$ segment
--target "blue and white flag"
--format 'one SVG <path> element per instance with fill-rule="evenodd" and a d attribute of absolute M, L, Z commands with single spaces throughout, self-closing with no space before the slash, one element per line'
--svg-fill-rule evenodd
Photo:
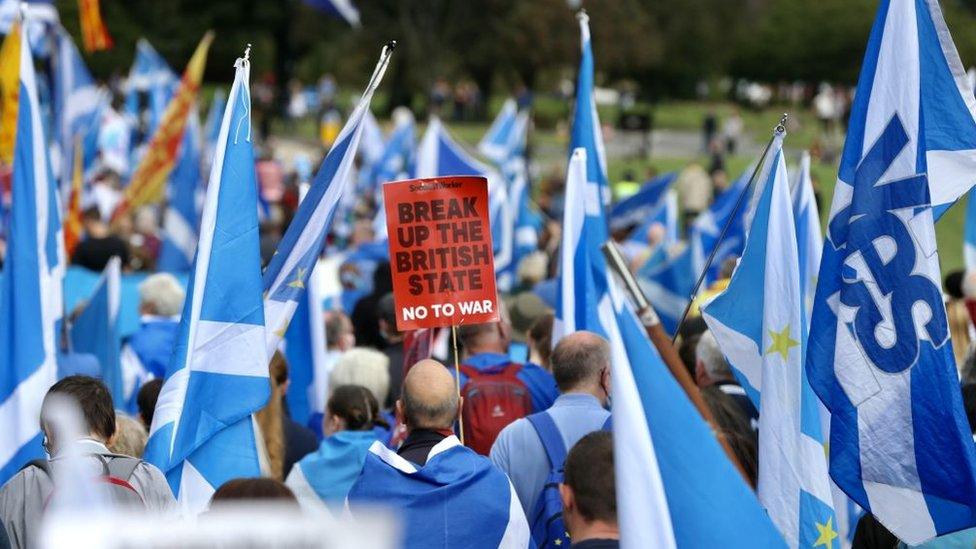
<path fill-rule="evenodd" d="M 786 166 L 782 150 L 783 134 L 775 137 L 759 180 L 764 182 L 743 254 L 727 288 L 702 309 L 702 315 L 740 382 L 759 411 L 759 472 L 757 490 L 759 500 L 791 548 L 832 546 L 839 528 L 833 508 L 818 402 L 807 381 L 803 364 L 807 327 L 797 243 Z"/>
<path fill-rule="evenodd" d="M 835 190 L 812 315 L 807 364 L 811 384 L 831 414 L 830 467 L 831 477 L 850 497 L 907 544 L 914 545 L 941 534 L 976 525 L 976 450 L 963 408 L 942 295 L 934 219 L 939 209 L 967 191 L 975 178 L 976 128 L 972 117 L 974 100 L 936 1 L 899 0 L 882 3 L 869 38 Z"/>
<path fill-rule="evenodd" d="M 94 354 L 101 367 L 101 378 L 112 394 L 115 409 L 132 411 L 123 389 L 123 381 L 120 361 L 121 339 L 119 324 L 119 315 L 121 284 L 121 259 L 115 255 L 108 262 L 91 295 L 80 313 L 71 325 L 71 338 L 74 352 Z"/>
<path fill-rule="evenodd" d="M 661 205 L 678 176 L 678 172 L 669 172 L 652 178 L 643 184 L 638 192 L 627 198 L 613 205 L 609 213 L 609 221 L 610 229 L 614 231 L 628 227 L 645 223 L 648 218 L 654 216 L 660 209 Z"/>
<path fill-rule="evenodd" d="M 604 207 L 610 204 L 612 195 L 607 174 L 607 166 L 601 126 L 594 97 L 594 63 L 588 17 L 582 10 L 577 16 L 579 21 L 581 38 L 581 56 L 577 80 L 575 105 L 570 138 L 570 152 L 581 147 L 587 150 L 587 180 L 591 185 L 587 187 L 587 193 L 584 198 L 588 205 L 592 199 L 594 207 Z M 587 215 L 593 217 L 589 210 Z"/>
<path fill-rule="evenodd" d="M 207 115 L 203 130 L 204 149 L 202 163 L 202 169 L 206 177 L 208 177 L 213 158 L 217 144 L 222 116 L 226 102 L 225 92 L 222 88 L 218 88 L 214 93 Z"/>
<path fill-rule="evenodd" d="M 813 183 L 810 171 L 810 155 L 805 150 L 801 158 L 798 175 L 792 190 L 792 201 L 793 215 L 796 225 L 796 234 L 802 291 L 804 298 L 804 308 L 808 317 L 812 306 L 821 259 L 823 244 L 819 211 L 813 189 Z"/>
<path fill-rule="evenodd" d="M 416 143 L 415 134 L 415 123 L 413 117 L 409 115 L 397 123 L 386 142 L 384 149 L 379 159 L 373 166 L 372 183 L 376 188 L 383 183 L 406 178 L 408 174 L 413 172 L 414 167 Z"/>
<path fill-rule="evenodd" d="M 198 237 L 197 228 L 199 219 L 198 196 L 202 193 L 201 160 L 202 149 L 198 111 L 194 107 L 187 120 L 178 160 L 169 180 L 167 206 L 163 216 L 162 242 L 157 265 L 157 270 L 175 273 L 189 272 L 195 254 Z"/>
<path fill-rule="evenodd" d="M 435 116 L 429 120 L 427 129 L 417 149 L 415 172 L 415 178 L 425 178 L 443 176 L 462 176 L 466 175 L 487 177 L 488 183 L 489 214 L 494 252 L 494 264 L 496 275 L 507 273 L 512 263 L 513 223 L 514 213 L 510 203 L 504 179 L 497 170 L 479 161 L 466 151 L 447 131 L 440 119 Z M 504 291 L 503 281 L 499 279 L 498 284 L 500 290 Z"/>
<path fill-rule="evenodd" d="M 618 515 L 622 548 L 722 547 L 782 547 L 781 538 L 741 475 L 735 470 L 712 433 L 660 359 L 608 271 L 602 255 L 592 257 L 574 273 L 573 258 L 584 257 L 604 241 L 583 230 L 589 206 L 582 200 L 588 184 L 586 150 L 577 148 L 570 160 L 567 179 L 562 256 L 562 290 L 574 299 L 575 310 L 593 313 L 565 318 L 580 320 L 571 329 L 588 330 L 606 336 L 611 348 L 614 441 Z M 701 527 L 704 519 L 709 527 Z"/>
<path fill-rule="evenodd" d="M 352 27 L 360 27 L 360 16 L 358 10 L 351 0 L 304 0 L 306 4 L 330 14 L 335 17 L 344 21 Z"/>
<path fill-rule="evenodd" d="M 968 199 L 966 209 L 964 228 L 964 247 L 963 251 L 964 263 L 967 270 L 976 269 L 976 187 L 968 192 Z"/>
<path fill-rule="evenodd" d="M 509 233 L 512 239 L 511 248 L 511 258 L 506 269 L 496 274 L 498 286 L 504 291 L 509 291 L 514 286 L 518 268 L 523 258 L 538 249 L 538 235 L 542 231 L 544 223 L 542 216 L 534 205 L 531 197 L 530 180 L 526 151 L 530 115 L 526 110 L 516 115 L 504 147 L 504 158 L 498 166 L 508 186 L 509 203 L 513 211 L 510 217 L 512 227 Z"/>
<path fill-rule="evenodd" d="M 715 258 L 709 266 L 705 281 L 706 286 L 717 279 L 724 260 L 730 257 L 738 257 L 743 249 L 746 233 L 746 220 L 750 202 L 744 201 L 739 205 L 740 196 L 748 189 L 753 166 L 750 166 L 723 192 L 718 195 L 708 209 L 698 215 L 689 229 L 688 239 L 692 250 L 695 277 L 701 273 L 709 256 L 716 247 Z M 723 239 L 719 239 L 727 223 L 728 229 Z"/>
<path fill-rule="evenodd" d="M 175 346 L 156 408 L 145 455 L 147 460 L 162 469 L 184 513 L 196 514 L 205 508 L 216 488 L 232 478 L 261 476 L 258 453 L 251 415 L 266 404 L 270 394 L 268 362 L 271 356 L 266 347 L 257 210 L 257 183 L 251 139 L 249 78 L 249 62 L 239 58 L 223 121 L 204 207 L 201 234 Z"/>
<path fill-rule="evenodd" d="M 375 117 L 371 111 L 367 111 L 364 116 L 362 133 L 359 151 L 364 166 L 372 167 L 381 159 L 386 148 L 386 141 L 383 131 Z"/>
<path fill-rule="evenodd" d="M 139 97 L 140 93 L 148 94 L 149 122 L 146 135 L 151 136 L 155 132 L 171 97 L 180 79 L 169 66 L 165 60 L 152 46 L 146 39 L 142 38 L 137 42 L 136 55 L 126 83 L 126 94 L 125 113 L 132 123 L 137 123 L 141 115 Z"/>
<path fill-rule="evenodd" d="M 61 153 L 61 186 L 62 197 L 66 202 L 71 180 L 70 159 L 74 159 L 74 149 L 76 138 L 82 137 L 83 154 L 82 158 L 84 172 L 88 172 L 95 160 L 97 151 L 97 137 L 99 116 L 103 107 L 108 104 L 108 95 L 100 90 L 87 68 L 72 38 L 64 28 L 57 28 L 57 51 L 53 71 L 53 107 L 58 127 L 57 132 L 57 140 Z"/>
<path fill-rule="evenodd" d="M 665 331 L 671 335 L 675 334 L 682 316 L 690 301 L 690 296 L 695 284 L 697 273 L 695 272 L 691 247 L 686 245 L 679 250 L 669 250 L 668 245 L 662 245 L 637 273 L 638 281 L 650 302 L 656 310 Z M 656 256 L 661 256 L 659 261 Z"/>
<path fill-rule="evenodd" d="M 509 155 L 513 132 L 517 131 L 516 127 L 516 118 L 518 111 L 516 103 L 514 99 L 508 97 L 487 132 L 477 146 L 479 152 L 490 161 L 497 165 L 503 164 Z"/>
<path fill-rule="evenodd" d="M 38 99 L 35 72 L 26 33 L 21 33 L 19 94 L 16 138 L 12 171 L 12 204 L 9 214 L 7 249 L 3 271 L 0 277 L 0 412 L 0 483 L 5 482 L 29 460 L 43 456 L 41 445 L 42 436 L 38 426 L 41 403 L 48 388 L 57 380 L 58 326 L 62 312 L 63 242 L 61 234 L 56 184 L 51 171 Z"/>
<path fill-rule="evenodd" d="M 266 297 L 264 301 L 265 316 L 268 326 L 266 343 L 269 356 L 278 348 L 300 300 L 304 298 L 306 286 L 323 247 L 337 207 L 352 178 L 354 163 L 363 126 L 362 121 L 389 62 L 392 50 L 384 47 L 381 57 L 360 100 L 323 161 L 307 194 L 300 204 L 274 255 L 264 273 L 263 282 Z"/>

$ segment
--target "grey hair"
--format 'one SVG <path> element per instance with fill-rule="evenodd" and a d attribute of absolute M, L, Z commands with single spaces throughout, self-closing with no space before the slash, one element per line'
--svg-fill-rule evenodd
<path fill-rule="evenodd" d="M 147 277 L 139 286 L 140 300 L 142 304 L 151 305 L 157 315 L 164 316 L 175 316 L 181 313 L 185 297 L 185 293 L 182 287 L 174 276 L 168 273 L 157 273 Z"/>
<path fill-rule="evenodd" d="M 587 332 L 578 332 L 558 342 L 550 356 L 550 362 L 554 378 L 561 393 L 573 390 L 588 382 L 598 383 L 602 371 L 610 365 L 610 348 L 608 342 L 600 336 Z M 588 334 L 593 337 L 580 338 L 584 334 Z"/>
<path fill-rule="evenodd" d="M 701 336 L 696 347 L 696 354 L 697 360 L 701 362 L 708 376 L 714 381 L 718 381 L 732 379 L 732 373 L 728 361 L 720 349 L 712 331 L 707 329 Z"/>
<path fill-rule="evenodd" d="M 388 397 L 390 383 L 389 366 L 389 358 L 384 354 L 371 348 L 357 347 L 347 351 L 341 355 L 330 374 L 329 379 L 329 387 L 337 387 L 344 385 L 360 385 L 370 390 L 381 407 Z"/>
<path fill-rule="evenodd" d="M 403 405 L 403 411 L 407 425 L 414 429 L 451 429 L 457 418 L 459 405 L 459 397 L 456 391 L 450 391 L 443 400 L 433 403 L 425 402 L 421 399 L 414 399 L 409 390 L 406 386 L 400 398 Z"/>

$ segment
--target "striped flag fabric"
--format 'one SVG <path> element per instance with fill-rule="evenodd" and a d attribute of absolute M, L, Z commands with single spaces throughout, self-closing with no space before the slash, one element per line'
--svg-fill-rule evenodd
<path fill-rule="evenodd" d="M 202 191 L 201 157 L 202 151 L 199 117 L 195 106 L 191 111 L 184 133 L 178 161 L 169 180 L 167 206 L 163 215 L 162 234 L 162 242 L 157 263 L 157 270 L 175 273 L 186 272 L 190 269 L 195 252 L 198 236 L 199 213 L 198 208 L 198 196 Z"/>
<path fill-rule="evenodd" d="M 0 279 L 0 369 L 0 438 L 0 482 L 5 482 L 29 460 L 43 456 L 38 420 L 42 401 L 47 390 L 57 379 L 56 355 L 62 306 L 63 249 L 56 186 L 51 170 L 39 103 L 36 76 L 26 33 L 20 33 L 19 101 L 12 173 L 12 206 L 9 215 L 8 244 L 4 267 Z"/>
<path fill-rule="evenodd" d="M 759 180 L 764 182 L 742 256 L 727 288 L 702 308 L 702 315 L 748 396 L 759 411 L 759 460 L 757 489 L 759 500 L 791 548 L 833 545 L 840 527 L 834 512 L 818 401 L 807 381 L 803 364 L 808 330 L 798 249 L 787 172 L 782 147 L 784 134 L 780 133 L 775 137 Z"/>
<path fill-rule="evenodd" d="M 140 105 L 139 94 L 147 94 L 149 106 L 149 121 L 147 130 L 150 135 L 155 132 L 164 116 L 164 112 L 175 90 L 179 84 L 179 78 L 169 66 L 165 60 L 146 39 L 142 38 L 137 41 L 135 58 L 126 82 L 126 95 L 125 112 L 131 124 L 137 124 L 141 114 L 139 110 Z"/>
<path fill-rule="evenodd" d="M 113 220 L 140 206 L 157 202 L 164 197 L 165 184 L 174 168 L 187 123 L 196 100 L 202 79 L 208 51 L 213 39 L 213 32 L 208 32 L 202 39 L 187 66 L 179 86 L 168 105 L 159 126 L 149 143 L 146 152 L 136 169 L 113 215 Z"/>
<path fill-rule="evenodd" d="M 232 478 L 261 476 L 258 451 L 251 415 L 265 405 L 270 395 L 269 365 L 270 355 L 266 348 L 257 209 L 257 185 L 250 119 L 249 63 L 246 58 L 237 60 L 235 77 L 223 118 L 203 213 L 201 233 L 174 350 L 157 404 L 144 457 L 163 471 L 185 515 L 198 513 L 205 508 L 216 488 Z"/>
<path fill-rule="evenodd" d="M 477 147 L 478 151 L 486 158 L 497 165 L 503 164 L 510 154 L 512 137 L 513 133 L 517 132 L 516 119 L 518 111 L 514 98 L 507 98 L 503 104 L 501 109 Z"/>
<path fill-rule="evenodd" d="M 307 194 L 300 204 L 275 253 L 264 272 L 263 285 L 265 293 L 264 308 L 267 325 L 267 348 L 269 356 L 277 349 L 305 292 L 310 276 L 322 250 L 336 210 L 349 183 L 353 181 L 354 162 L 362 130 L 362 121 L 389 62 L 393 47 L 388 46 L 383 49 L 380 59 L 360 100 L 323 161 Z"/>
<path fill-rule="evenodd" d="M 91 295 L 71 326 L 70 335 L 74 351 L 95 355 L 101 367 L 101 378 L 110 391 L 116 410 L 134 411 L 124 392 L 120 359 L 121 345 L 121 335 L 119 325 L 119 319 L 121 283 L 121 259 L 115 255 L 108 262 Z"/>
<path fill-rule="evenodd" d="M 821 260 L 823 243 L 819 211 L 814 193 L 813 184 L 810 169 L 810 152 L 804 151 L 801 157 L 797 179 L 791 190 L 793 214 L 796 226 L 796 238 L 800 268 L 801 284 L 803 286 L 804 306 L 808 316 L 812 307 Z"/>

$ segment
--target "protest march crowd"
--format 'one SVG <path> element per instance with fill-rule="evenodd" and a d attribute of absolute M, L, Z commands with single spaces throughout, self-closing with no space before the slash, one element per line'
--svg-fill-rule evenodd
<path fill-rule="evenodd" d="M 0 549 L 61 546 L 49 532 L 74 514 L 206 524 L 226 509 L 258 524 L 266 515 L 238 504 L 259 501 L 283 507 L 292 517 L 314 516 L 352 525 L 378 507 L 388 509 L 395 534 L 382 547 L 973 547 L 976 535 L 976 200 L 969 199 L 964 270 L 942 276 L 934 224 L 976 181 L 976 98 L 936 1 L 882 1 L 867 44 L 825 231 L 809 154 L 788 153 L 788 118 L 771 120 L 768 143 L 741 176 L 727 179 L 720 158 L 742 135 L 737 113 L 720 133 L 711 113 L 703 131 L 714 166 L 661 174 L 626 192 L 609 182 L 603 132 L 594 97 L 594 57 L 586 12 L 577 13 L 581 46 L 567 160 L 558 182 L 541 184 L 527 151 L 532 122 L 531 97 L 507 100 L 474 153 L 456 141 L 439 115 L 447 94 L 439 80 L 421 138 L 412 112 L 399 106 L 385 129 L 371 112 L 371 101 L 396 53 L 390 41 L 343 125 L 333 105 L 324 109 L 321 165 L 304 152 L 283 163 L 255 107 L 270 91 L 251 82 L 250 45 L 243 46 L 229 91 L 216 93 L 201 124 L 201 83 L 213 34 L 204 35 L 181 77 L 143 40 L 127 79 L 111 87 L 97 85 L 50 3 L 14 5 L 0 58 Z M 116 545 L 156 546 L 166 526 L 128 538 L 117 518 Z M 84 37 L 89 50 L 108 38 L 95 1 Z M 321 96 L 337 94 L 329 78 L 318 86 Z M 295 95 L 289 109 L 305 112 L 306 98 Z M 839 96 L 824 112 L 849 110 Z M 343 17 L 351 2 L 329 3 Z"/>

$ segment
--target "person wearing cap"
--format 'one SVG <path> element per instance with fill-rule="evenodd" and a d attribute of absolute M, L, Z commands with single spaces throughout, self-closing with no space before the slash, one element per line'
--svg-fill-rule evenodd
<path fill-rule="evenodd" d="M 509 348 L 509 357 L 515 362 L 523 363 L 529 361 L 530 347 L 529 349 L 528 333 L 536 321 L 552 311 L 538 296 L 531 292 L 522 292 L 511 298 L 507 304 L 512 327 L 511 342 Z"/>

